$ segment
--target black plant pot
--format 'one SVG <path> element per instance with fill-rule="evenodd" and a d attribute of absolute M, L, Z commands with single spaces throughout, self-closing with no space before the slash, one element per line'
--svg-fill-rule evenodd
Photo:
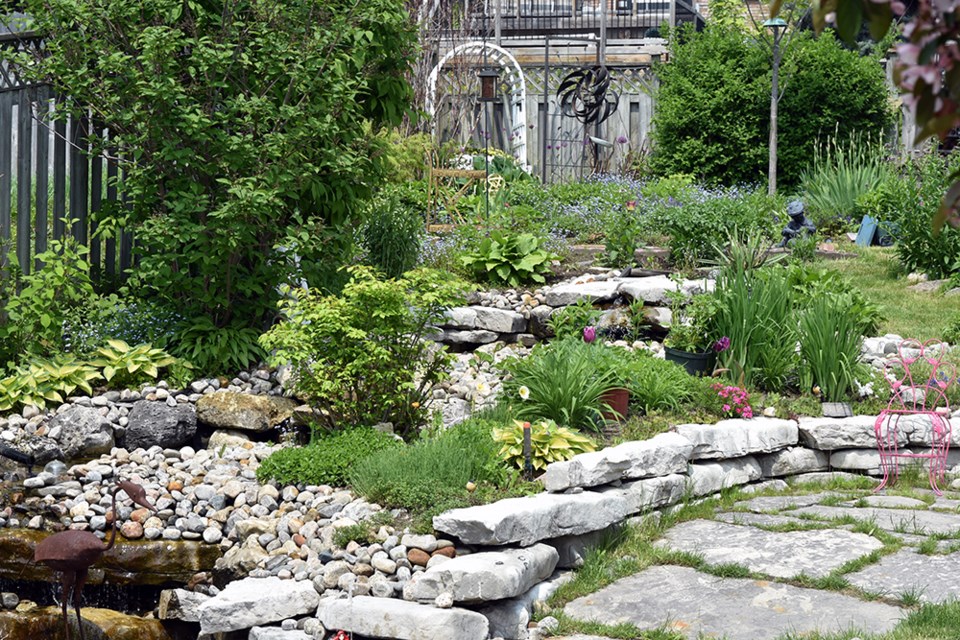
<path fill-rule="evenodd" d="M 665 351 L 665 359 L 682 365 L 689 374 L 695 376 L 707 376 L 711 375 L 714 369 L 716 360 L 716 354 L 712 351 L 700 353 L 687 352 L 669 347 L 664 347 Z"/>

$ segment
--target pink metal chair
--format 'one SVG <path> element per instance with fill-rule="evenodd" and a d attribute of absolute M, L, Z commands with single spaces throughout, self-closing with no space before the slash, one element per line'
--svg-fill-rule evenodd
<path fill-rule="evenodd" d="M 907 339 L 900 343 L 896 357 L 885 363 L 885 374 L 890 381 L 892 395 L 887 407 L 880 414 L 875 422 L 875 434 L 883 478 L 875 492 L 895 482 L 900 474 L 900 459 L 929 459 L 929 479 L 931 487 L 938 496 L 943 494 L 937 483 L 944 478 L 951 437 L 950 410 L 946 389 L 957 381 L 957 370 L 952 364 L 942 362 L 947 346 L 936 339 L 921 343 L 917 340 Z M 907 440 L 905 432 L 908 423 L 912 429 L 930 426 L 929 450 L 922 453 L 899 449 L 901 443 Z"/>

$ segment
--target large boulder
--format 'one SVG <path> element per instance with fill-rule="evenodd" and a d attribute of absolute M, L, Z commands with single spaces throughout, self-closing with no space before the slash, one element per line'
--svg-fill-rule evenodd
<path fill-rule="evenodd" d="M 216 428 L 261 432 L 268 431 L 293 415 L 298 403 L 292 399 L 279 396 L 256 395 L 229 391 L 220 391 L 200 397 L 196 404 L 198 421 Z"/>
<path fill-rule="evenodd" d="M 72 406 L 50 420 L 47 425 L 47 433 L 58 442 L 63 455 L 68 459 L 79 457 L 90 457 L 109 452 L 114 445 L 113 427 L 107 419 L 96 409 L 90 407 Z"/>
<path fill-rule="evenodd" d="M 314 611 L 319 603 L 319 596 L 311 581 L 284 580 L 273 576 L 266 578 L 249 578 L 231 583 L 215 596 L 199 605 L 201 634 L 209 634 L 239 630 L 301 616 Z"/>
<path fill-rule="evenodd" d="M 191 404 L 179 404 L 172 407 L 163 402 L 155 402 L 142 400 L 136 402 L 130 410 L 125 438 L 125 447 L 129 450 L 140 448 L 147 449 L 153 446 L 159 446 L 163 448 L 179 448 L 191 442 L 197 431 L 197 415 Z"/>

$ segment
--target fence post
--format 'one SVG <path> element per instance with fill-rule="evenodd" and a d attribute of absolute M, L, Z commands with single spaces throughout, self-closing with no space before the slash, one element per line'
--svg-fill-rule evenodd
<path fill-rule="evenodd" d="M 48 192 L 49 182 L 48 176 L 49 168 L 49 110 L 50 92 L 48 87 L 42 86 L 37 89 L 38 107 L 37 111 L 36 170 L 36 186 L 35 257 L 47 251 L 48 217 L 49 196 Z M 39 269 L 41 265 L 39 259 L 35 259 L 34 269 Z"/>
<path fill-rule="evenodd" d="M 24 87 L 19 90 L 18 113 L 17 185 L 17 239 L 16 243 L 17 259 L 24 275 L 30 273 L 32 265 L 30 253 L 31 231 L 31 201 L 32 130 L 33 126 L 31 93 L 32 89 Z"/>
<path fill-rule="evenodd" d="M 0 253 L 0 265 L 4 266 L 8 265 L 8 254 L 12 237 L 11 202 L 12 176 L 12 117 L 13 93 L 7 91 L 0 93 Z"/>

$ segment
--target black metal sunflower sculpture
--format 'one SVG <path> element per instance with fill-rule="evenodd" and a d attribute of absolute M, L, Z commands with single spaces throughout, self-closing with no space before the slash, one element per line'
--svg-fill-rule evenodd
<path fill-rule="evenodd" d="M 557 90 L 557 95 L 563 115 L 574 117 L 585 124 L 600 124 L 617 110 L 619 95 L 610 89 L 610 73 L 603 64 L 577 70 L 567 75 L 560 84 Z"/>

